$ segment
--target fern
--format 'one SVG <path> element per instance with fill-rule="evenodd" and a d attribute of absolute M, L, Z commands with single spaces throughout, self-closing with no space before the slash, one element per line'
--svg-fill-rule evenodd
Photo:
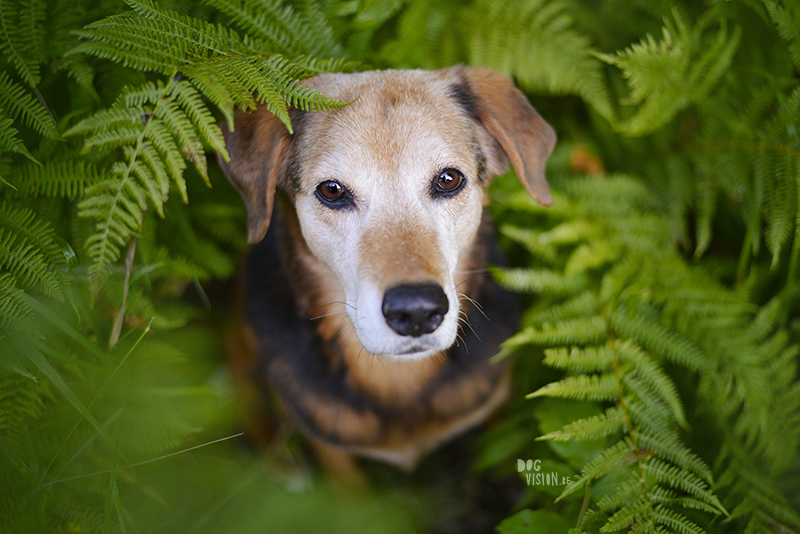
<path fill-rule="evenodd" d="M 639 105 L 634 115 L 617 126 L 621 132 L 630 135 L 640 135 L 651 132 L 661 127 L 679 111 L 693 102 L 705 98 L 730 65 L 740 38 L 740 33 L 736 30 L 730 38 L 723 26 L 708 43 L 701 39 L 709 19 L 701 20 L 692 31 L 677 13 L 674 21 L 668 22 L 660 42 L 649 36 L 642 43 L 632 46 L 622 54 L 598 56 L 605 61 L 620 68 L 624 77 L 629 80 L 631 103 Z"/>
<path fill-rule="evenodd" d="M 247 36 L 262 47 L 289 56 L 344 57 L 344 50 L 335 40 L 332 28 L 317 4 L 309 1 L 302 2 L 296 7 L 273 0 L 261 3 L 257 3 L 242 1 L 230 2 L 218 0 L 205 0 L 208 4 L 228 15 Z"/>
<path fill-rule="evenodd" d="M 531 206 L 530 213 L 545 219 L 535 237 L 518 229 L 504 229 L 504 235 L 516 237 L 525 248 L 546 251 L 530 269 L 500 272 L 496 278 L 516 289 L 536 292 L 550 303 L 528 319 L 531 324 L 506 342 L 501 356 L 532 344 L 546 346 L 544 363 L 566 371 L 568 376 L 529 393 L 528 398 L 556 397 L 602 404 L 606 411 L 577 420 L 538 438 L 550 441 L 592 441 L 605 445 L 596 458 L 584 465 L 579 476 L 561 492 L 560 500 L 582 490 L 592 500 L 591 486 L 616 480 L 616 490 L 596 499 L 584 518 L 585 524 L 602 520 L 601 533 L 622 530 L 705 532 L 692 518 L 695 509 L 726 517 L 731 513 L 719 494 L 712 470 L 680 437 L 681 432 L 693 432 L 669 364 L 700 376 L 697 394 L 706 400 L 721 425 L 731 425 L 726 437 L 752 453 L 769 469 L 780 469 L 776 463 L 798 444 L 798 432 L 790 429 L 800 406 L 792 377 L 796 376 L 796 360 L 792 355 L 776 360 L 783 350 L 795 354 L 777 323 L 777 304 L 770 304 L 754 317 L 743 295 L 727 291 L 700 269 L 689 267 L 671 250 L 665 219 L 646 215 L 641 206 L 652 205 L 632 179 L 618 176 L 587 181 L 565 181 L 564 194 L 547 213 Z M 543 285 L 540 280 L 543 268 L 553 280 L 583 276 L 585 281 L 568 292 L 551 291 L 556 282 Z M 762 489 L 751 487 L 747 499 L 776 494 L 767 483 Z M 769 507 L 750 506 L 750 519 L 771 513 Z M 794 526 L 798 518 L 791 514 L 770 519 Z M 739 486 L 728 495 L 735 508 L 742 496 Z M 749 472 L 750 467 L 734 462 L 730 469 Z M 777 369 L 787 378 L 779 382 Z"/>
<path fill-rule="evenodd" d="M 611 119 L 613 114 L 600 63 L 592 56 L 590 43 L 586 37 L 571 29 L 572 21 L 567 11 L 567 3 L 556 0 L 530 0 L 524 1 L 509 0 L 501 2 L 478 1 L 474 10 L 472 23 L 475 33 L 470 45 L 470 62 L 483 65 L 514 75 L 527 88 L 537 91 L 547 91 L 554 94 L 575 94 L 580 96 L 604 117 Z"/>
<path fill-rule="evenodd" d="M 487 530 L 508 511 L 506 499 L 484 511 L 468 489 L 487 484 L 499 495 L 516 495 L 518 513 L 500 522 L 498 532 L 559 531 L 800 532 L 797 461 L 800 395 L 796 320 L 800 242 L 797 219 L 799 14 L 795 3 L 770 0 L 706 3 L 672 0 L 602 3 L 550 0 L 234 1 L 130 2 L 126 8 L 113 1 L 1 0 L 0 7 L 0 522 L 6 532 L 257 531 L 346 530 L 354 517 L 377 519 L 364 530 L 387 532 L 458 530 L 466 516 L 472 530 Z M 492 205 L 515 269 L 493 271 L 506 286 L 532 294 L 522 328 L 499 356 L 516 353 L 513 403 L 504 421 L 478 437 L 480 474 L 452 483 L 453 469 L 438 467 L 452 453 L 432 457 L 422 479 L 379 472 L 375 497 L 350 503 L 339 500 L 312 475 L 294 436 L 257 460 L 240 447 L 187 450 L 231 434 L 232 387 L 220 371 L 222 336 L 217 330 L 244 246 L 242 202 L 207 155 L 223 151 L 219 128 L 231 126 L 234 109 L 265 104 L 288 124 L 288 107 L 322 111 L 339 105 L 297 82 L 320 71 L 353 69 L 348 57 L 376 68 L 438 68 L 461 62 L 499 68 L 536 96 L 535 107 L 558 129 L 560 142 L 547 170 L 557 203 L 545 210 L 505 177 L 495 182 Z M 542 468 L 571 479 L 567 486 L 518 488 L 511 476 L 515 458 L 542 458 Z M 132 264 L 119 261 L 122 250 L 135 250 Z M 568 172 L 591 172 L 591 180 L 568 176 Z"/>
<path fill-rule="evenodd" d="M 34 213 L 29 210 L 15 208 L 8 203 L 0 202 L 0 269 L 11 274 L 21 285 L 33 288 L 50 297 L 63 301 L 67 298 L 68 281 L 65 275 L 67 264 L 67 258 L 54 233 L 52 227 L 42 221 L 37 220 Z"/>
<path fill-rule="evenodd" d="M 91 291 L 96 294 L 120 255 L 121 249 L 141 228 L 145 211 L 152 207 L 161 217 L 172 181 L 184 201 L 188 199 L 184 173 L 187 159 L 208 184 L 207 164 L 203 142 L 227 158 L 221 131 L 203 101 L 203 96 L 222 109 L 230 126 L 234 105 L 252 109 L 258 99 L 289 126 L 288 105 L 304 109 L 326 110 L 342 104 L 296 82 L 318 65 L 310 61 L 292 62 L 280 56 L 248 47 L 236 34 L 224 28 L 161 9 L 151 3 L 130 1 L 132 12 L 114 16 L 89 26 L 78 34 L 88 41 L 74 48 L 70 54 L 84 53 L 110 59 L 139 70 L 161 70 L 169 74 L 166 79 L 127 89 L 112 108 L 97 113 L 73 126 L 64 135 L 86 135 L 84 151 L 122 149 L 126 161 L 112 164 L 110 173 L 86 191 L 87 197 L 80 205 L 81 216 L 95 220 L 96 231 L 85 244 L 92 263 L 89 272 Z M 161 45 L 165 37 L 177 44 L 168 48 Z M 284 18 L 291 18 L 289 12 L 283 12 Z"/>

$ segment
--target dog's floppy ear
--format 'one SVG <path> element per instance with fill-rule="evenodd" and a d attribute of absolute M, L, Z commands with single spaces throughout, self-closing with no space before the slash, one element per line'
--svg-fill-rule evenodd
<path fill-rule="evenodd" d="M 545 176 L 545 164 L 553 149 L 556 141 L 556 134 L 552 127 L 542 119 L 524 96 L 505 75 L 484 68 L 468 68 L 461 67 L 458 72 L 468 87 L 466 98 L 471 94 L 473 107 L 471 111 L 491 136 L 497 140 L 513 166 L 515 171 L 526 190 L 539 203 L 548 207 L 553 201 Z"/>
<path fill-rule="evenodd" d="M 229 132 L 224 125 L 222 128 L 230 161 L 226 162 L 222 156 L 218 154 L 218 161 L 228 179 L 238 191 L 245 202 L 248 214 L 248 243 L 257 243 L 265 236 L 271 219 L 275 191 L 284 161 L 287 155 L 291 137 L 285 125 L 264 106 L 259 106 L 256 110 L 248 113 L 238 111 L 234 118 L 234 131 Z"/>

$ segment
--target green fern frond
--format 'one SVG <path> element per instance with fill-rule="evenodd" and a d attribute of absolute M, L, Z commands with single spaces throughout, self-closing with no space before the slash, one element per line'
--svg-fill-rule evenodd
<path fill-rule="evenodd" d="M 208 184 L 208 173 L 204 142 L 227 158 L 222 135 L 202 97 L 220 107 L 231 126 L 234 106 L 252 109 L 260 101 L 290 128 L 288 106 L 308 110 L 321 111 L 345 105 L 301 84 L 297 78 L 319 65 L 310 59 L 302 59 L 298 64 L 278 55 L 250 48 L 230 30 L 165 10 L 149 2 L 130 0 L 133 12 L 114 16 L 89 26 L 78 34 L 87 41 L 72 49 L 71 54 L 84 53 L 115 60 L 133 68 L 168 72 L 170 78 L 127 89 L 111 109 L 98 112 L 69 129 L 64 135 L 85 135 L 84 151 L 122 149 L 126 162 L 113 165 L 111 175 L 86 193 L 92 197 L 81 203 L 81 216 L 97 220 L 97 231 L 86 244 L 93 263 L 89 270 L 91 291 L 96 294 L 109 271 L 110 265 L 120 258 L 120 249 L 140 230 L 144 211 L 151 206 L 162 217 L 171 179 L 185 203 L 188 197 L 183 173 L 188 159 Z M 160 44 L 167 36 L 178 44 L 174 47 L 165 47 Z"/>
<path fill-rule="evenodd" d="M 584 518 L 584 524 L 590 524 L 596 521 L 598 518 L 612 510 L 616 510 L 628 503 L 636 502 L 644 496 L 647 486 L 645 482 L 643 481 L 639 472 L 633 472 L 624 482 L 619 485 L 615 492 L 610 493 L 602 498 L 591 508 L 587 512 Z M 629 509 L 634 510 L 635 506 Z"/>
<path fill-rule="evenodd" d="M 581 375 L 573 377 L 567 377 L 558 382 L 551 383 L 527 395 L 526 398 L 547 397 L 565 398 L 579 400 L 606 401 L 616 401 L 619 397 L 618 380 L 614 374 L 608 373 L 600 375 Z"/>
<path fill-rule="evenodd" d="M 5 152 L 9 151 L 23 155 L 30 160 L 35 162 L 35 159 L 17 136 L 18 132 L 12 125 L 14 121 L 10 118 L 4 118 L 1 109 L 0 112 L 0 152 Z"/>
<path fill-rule="evenodd" d="M 567 260 L 564 271 L 567 276 L 583 273 L 588 270 L 597 268 L 609 263 L 613 262 L 619 257 L 620 251 L 614 244 L 605 242 L 601 240 L 596 240 L 588 243 L 584 243 L 574 249 Z"/>
<path fill-rule="evenodd" d="M 800 29 L 800 11 L 797 6 L 789 2 L 784 4 L 779 3 L 774 0 L 762 0 L 768 12 L 771 19 L 777 28 L 779 35 L 789 43 L 789 51 L 795 68 L 800 69 L 800 37 L 798 37 L 798 29 Z"/>
<path fill-rule="evenodd" d="M 589 346 L 580 348 L 574 347 L 570 349 L 563 347 L 544 349 L 545 358 L 543 362 L 547 365 L 555 368 L 567 370 L 578 373 L 610 371 L 612 364 L 612 358 L 611 349 L 606 345 L 593 347 Z"/>
<path fill-rule="evenodd" d="M 546 346 L 569 344 L 580 345 L 587 345 L 594 344 L 606 340 L 606 322 L 599 316 L 567 320 L 554 324 L 545 324 L 542 328 L 528 327 L 505 341 L 502 348 L 509 350 L 527 344 L 536 344 Z"/>
<path fill-rule="evenodd" d="M 689 495 L 699 500 L 716 505 L 718 513 L 725 513 L 725 509 L 718 499 L 709 489 L 709 484 L 692 474 L 675 466 L 662 461 L 656 458 L 653 458 L 644 463 L 644 467 L 645 473 L 659 483 L 666 484 Z"/>
<path fill-rule="evenodd" d="M 562 430 L 545 434 L 536 439 L 542 440 L 569 441 L 567 440 L 583 441 L 601 439 L 621 432 L 626 426 L 626 416 L 623 409 L 616 407 L 608 408 L 605 413 L 578 420 L 565 426 Z"/>
<path fill-rule="evenodd" d="M 207 4 L 228 15 L 245 33 L 249 38 L 254 40 L 266 49 L 270 49 L 285 55 L 296 56 L 307 55 L 321 57 L 343 57 L 344 51 L 334 38 L 332 30 L 324 15 L 314 2 L 302 2 L 296 7 L 274 0 L 258 3 L 241 0 L 233 2 L 217 0 L 206 0 Z"/>
<path fill-rule="evenodd" d="M 631 103 L 639 106 L 634 115 L 616 126 L 620 131 L 629 135 L 642 135 L 661 127 L 674 117 L 676 113 L 693 103 L 704 98 L 728 68 L 739 43 L 740 32 L 737 28 L 729 38 L 727 30 L 724 26 L 718 30 L 712 39 L 704 40 L 702 35 L 708 22 L 700 21 L 694 29 L 690 29 L 684 20 L 676 12 L 674 20 L 666 22 L 660 42 L 649 35 L 641 42 L 616 55 L 597 55 L 600 59 L 621 69 L 624 77 L 629 80 Z"/>
<path fill-rule="evenodd" d="M 780 458 L 790 458 L 800 439 L 793 425 L 800 407 L 800 388 L 795 387 L 797 347 L 790 350 L 790 335 L 780 327 L 781 299 L 776 298 L 754 314 L 745 289 L 735 292 L 722 285 L 702 269 L 688 265 L 670 246 L 670 233 L 663 216 L 641 215 L 653 203 L 641 189 L 627 187 L 623 176 L 611 180 L 569 180 L 563 184 L 574 228 L 591 228 L 591 232 L 574 232 L 574 238 L 542 241 L 541 236 L 564 225 L 564 213 L 549 214 L 518 204 L 513 209 L 538 218 L 537 231 L 519 237 L 534 239 L 541 253 L 531 259 L 531 266 L 513 273 L 520 280 L 526 271 L 537 277 L 544 254 L 549 254 L 549 275 L 569 279 L 575 275 L 565 269 L 576 250 L 594 242 L 611 251 L 613 261 L 587 263 L 586 284 L 564 294 L 539 290 L 541 311 L 527 318 L 531 325 L 505 342 L 501 356 L 529 343 L 545 346 L 545 364 L 568 371 L 568 376 L 534 391 L 529 397 L 557 397 L 602 403 L 605 413 L 583 416 L 557 430 L 549 430 L 540 439 L 552 441 L 604 440 L 621 433 L 623 453 L 612 447 L 588 464 L 560 498 L 583 488 L 591 501 L 593 486 L 611 484 L 614 489 L 595 504 L 585 520 L 604 518 L 603 532 L 625 527 L 637 531 L 678 529 L 692 532 L 695 516 L 686 510 L 700 510 L 717 515 L 727 515 L 717 491 L 713 470 L 684 442 L 684 433 L 693 434 L 672 366 L 698 376 L 697 392 L 724 427 L 726 435 L 769 469 L 780 469 Z M 754 517 L 768 509 L 755 504 L 747 513 Z M 741 494 L 760 495 L 761 490 L 752 486 Z M 618 478 L 632 470 L 625 483 Z"/>
<path fill-rule="evenodd" d="M 26 296 L 24 291 L 16 286 L 16 280 L 12 273 L 5 272 L 0 274 L 0 328 L 15 331 L 30 331 L 32 328 L 32 310 Z"/>
<path fill-rule="evenodd" d="M 54 125 L 53 120 L 39 101 L 29 92 L 20 85 L 13 82 L 6 72 L 0 72 L 0 108 L 4 109 L 7 115 L 16 120 L 21 115 L 25 124 L 34 129 L 45 138 L 57 139 L 59 134 Z"/>
<path fill-rule="evenodd" d="M 565 488 L 557 500 L 560 500 L 581 488 L 593 480 L 599 479 L 612 472 L 632 465 L 638 461 L 639 452 L 636 446 L 630 438 L 626 437 L 604 450 L 582 468 L 580 475 L 577 479 Z"/>
<path fill-rule="evenodd" d="M 545 90 L 553 94 L 575 94 L 580 96 L 610 121 L 613 117 L 607 86 L 604 82 L 602 64 L 592 55 L 590 42 L 586 37 L 571 29 L 572 21 L 567 9 L 567 3 L 559 0 L 524 0 L 487 1 L 483 0 L 476 3 L 471 15 L 473 34 L 470 40 L 470 63 L 487 66 L 516 77 L 523 87 L 536 91 Z"/>
<path fill-rule="evenodd" d="M 541 325 L 545 323 L 553 323 L 567 319 L 590 316 L 599 313 L 598 301 L 594 294 L 589 290 L 587 290 L 563 302 L 551 306 L 535 315 L 532 320 L 536 324 Z"/>
<path fill-rule="evenodd" d="M 33 288 L 48 296 L 62 301 L 67 298 L 68 281 L 65 275 L 67 258 L 59 243 L 51 226 L 47 223 L 36 218 L 35 213 L 30 210 L 18 208 L 7 202 L 0 201 L 0 269 L 13 275 L 21 285 Z"/>
<path fill-rule="evenodd" d="M 683 427 L 687 424 L 682 402 L 679 397 L 674 384 L 658 365 L 649 358 L 646 353 L 629 340 L 618 347 L 618 354 L 621 361 L 631 362 L 635 367 L 635 376 L 640 379 L 650 387 L 654 394 L 658 396 L 669 408 L 672 416 L 679 426 Z"/>
<path fill-rule="evenodd" d="M 41 35 L 41 28 L 39 24 L 44 15 L 40 3 L 35 0 L 29 0 L 27 10 L 23 8 L 22 15 L 16 11 L 10 1 L 0 2 L 0 53 L 6 56 L 24 82 L 32 87 L 38 85 L 40 78 L 38 57 L 35 56 L 36 44 Z M 33 16 L 25 16 L 26 11 Z"/>
<path fill-rule="evenodd" d="M 534 256 L 540 258 L 544 261 L 549 263 L 556 259 L 553 249 L 539 242 L 540 232 L 529 228 L 522 228 L 510 225 L 504 225 L 499 228 L 499 232 L 503 235 L 522 245 L 529 252 Z"/>
<path fill-rule="evenodd" d="M 691 369 L 696 370 L 708 367 L 707 356 L 690 341 L 641 315 L 630 316 L 621 310 L 615 310 L 609 314 L 609 321 L 613 328 L 622 334 L 635 340 L 646 348 L 658 354 L 662 354 L 676 362 Z"/>
<path fill-rule="evenodd" d="M 96 167 L 87 162 L 70 160 L 65 162 L 49 162 L 42 165 L 29 164 L 22 167 L 10 178 L 16 190 L 11 196 L 16 197 L 63 197 L 73 200 L 81 198 L 85 188 L 100 180 L 103 176 Z"/>
<path fill-rule="evenodd" d="M 520 291 L 534 292 L 551 295 L 565 295 L 572 294 L 583 289 L 587 286 L 588 281 L 582 273 L 574 274 L 568 277 L 562 276 L 556 272 L 548 269 L 530 270 L 503 269 L 493 273 L 496 279 L 509 288 Z"/>

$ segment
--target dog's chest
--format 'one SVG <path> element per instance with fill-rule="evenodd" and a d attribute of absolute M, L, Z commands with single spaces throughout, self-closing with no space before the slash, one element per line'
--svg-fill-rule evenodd
<path fill-rule="evenodd" d="M 420 361 L 401 362 L 367 354 L 361 349 L 346 316 L 325 309 L 324 300 L 331 298 L 330 282 L 303 259 L 302 242 L 291 214 L 285 207 L 281 216 L 276 213 L 266 238 L 250 251 L 245 274 L 247 322 L 255 335 L 257 349 L 255 380 L 266 388 L 268 383 L 276 388 L 289 414 L 306 433 L 326 443 L 402 465 L 416 462 L 419 456 L 444 440 L 481 422 L 506 399 L 507 364 L 491 364 L 488 359 L 497 352 L 498 345 L 515 331 L 518 318 L 516 297 L 504 291 L 484 273 L 476 273 L 480 281 L 473 280 L 471 297 L 481 308 L 469 306 L 455 345 L 447 351 Z M 493 264 L 501 261 L 491 244 L 483 243 Z M 481 238 L 492 236 L 489 223 Z"/>

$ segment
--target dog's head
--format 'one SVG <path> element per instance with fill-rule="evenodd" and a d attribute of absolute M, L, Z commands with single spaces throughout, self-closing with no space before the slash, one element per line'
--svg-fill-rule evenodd
<path fill-rule="evenodd" d="M 422 358 L 450 347 L 456 339 L 460 306 L 456 281 L 459 266 L 469 254 L 481 221 L 485 190 L 491 178 L 507 171 L 509 160 L 528 192 L 544 206 L 553 202 L 544 175 L 545 163 L 555 144 L 555 133 L 504 75 L 482 69 L 457 67 L 439 71 L 387 71 L 350 74 L 325 74 L 304 81 L 306 85 L 340 100 L 354 102 L 342 108 L 322 113 L 293 112 L 293 135 L 263 106 L 254 112 L 236 114 L 234 131 L 225 135 L 231 162 L 220 161 L 227 176 L 244 198 L 248 212 L 248 241 L 260 242 L 268 228 L 276 187 L 286 192 L 294 203 L 303 236 L 311 252 L 339 278 L 346 300 L 346 309 L 361 344 L 369 353 L 404 359 Z"/>

